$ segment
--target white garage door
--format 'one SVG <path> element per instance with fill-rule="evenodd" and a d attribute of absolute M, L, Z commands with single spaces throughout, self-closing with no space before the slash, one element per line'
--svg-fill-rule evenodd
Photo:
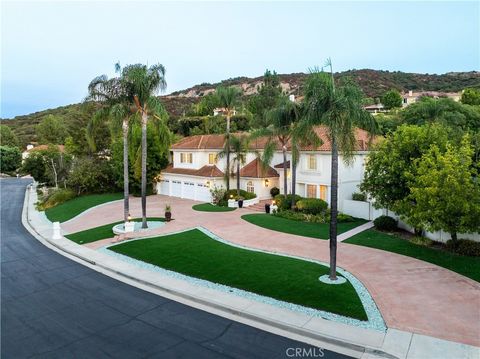
<path fill-rule="evenodd" d="M 211 195 L 209 186 L 201 183 L 197 183 L 197 187 L 196 188 L 197 192 L 196 193 L 197 199 L 198 201 L 207 202 L 211 202 Z"/>
<path fill-rule="evenodd" d="M 181 181 L 172 181 L 172 185 L 171 187 L 172 193 L 171 191 L 171 196 L 180 197 L 181 197 L 181 189 L 182 185 Z"/>
<path fill-rule="evenodd" d="M 168 180 L 161 180 L 160 185 L 160 192 L 159 194 L 165 195 L 169 195 L 169 189 L 170 181 Z"/>
<path fill-rule="evenodd" d="M 183 185 L 183 198 L 190 199 L 195 199 L 195 184 L 192 182 L 184 182 Z"/>

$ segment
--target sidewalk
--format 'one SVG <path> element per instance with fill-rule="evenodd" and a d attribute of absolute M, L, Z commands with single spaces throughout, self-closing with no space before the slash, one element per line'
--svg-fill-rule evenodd
<path fill-rule="evenodd" d="M 479 348 L 400 330 L 389 328 L 386 333 L 341 324 L 245 299 L 230 294 L 192 285 L 183 281 L 142 269 L 102 253 L 74 243 L 64 238 L 51 240 L 52 226 L 43 214 L 36 211 L 33 205 L 37 193 L 28 191 L 26 196 L 23 222 L 31 232 L 36 231 L 36 237 L 43 242 L 47 241 L 60 250 L 81 259 L 87 265 L 101 272 L 138 287 L 204 310 L 242 322 L 271 332 L 359 358 L 391 357 L 404 358 L 478 358 L 480 354 Z"/>

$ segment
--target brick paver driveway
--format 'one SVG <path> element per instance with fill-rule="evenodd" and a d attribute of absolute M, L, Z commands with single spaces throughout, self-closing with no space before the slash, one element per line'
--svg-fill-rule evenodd
<path fill-rule="evenodd" d="M 375 249 L 343 243 L 339 243 L 338 252 L 338 265 L 354 274 L 369 290 L 380 310 L 388 327 L 409 331 L 476 346 L 480 346 L 480 283 L 435 265 L 408 257 Z M 241 215 L 252 212 L 247 209 L 241 209 L 231 212 L 201 212 L 192 210 L 193 201 L 164 196 L 152 196 L 147 198 L 148 216 L 163 216 L 165 204 L 171 203 L 174 220 L 163 227 L 152 231 L 151 233 L 167 233 L 201 225 L 226 240 L 254 248 L 311 258 L 327 262 L 329 257 L 328 241 L 287 234 L 273 231 L 256 226 L 241 219 Z M 73 232 L 121 220 L 123 216 L 122 202 L 118 201 L 92 210 L 61 225 L 66 231 Z M 141 216 L 140 198 L 132 198 L 130 203 L 132 216 L 136 217 Z M 89 244 L 93 249 L 108 244 L 109 240 Z"/>

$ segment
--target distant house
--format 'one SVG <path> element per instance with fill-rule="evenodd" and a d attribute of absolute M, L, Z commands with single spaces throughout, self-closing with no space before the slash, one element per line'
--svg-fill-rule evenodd
<path fill-rule="evenodd" d="M 22 161 L 29 157 L 29 155 L 33 152 L 44 150 L 47 150 L 49 146 L 50 145 L 40 145 L 36 146 L 33 144 L 29 144 L 28 146 L 27 144 L 26 150 L 22 152 Z M 61 153 L 65 152 L 65 150 L 64 145 L 56 145 Z"/>
<path fill-rule="evenodd" d="M 362 107 L 368 112 L 374 114 L 385 112 L 386 112 L 386 110 L 383 104 L 379 103 L 380 104 L 375 104 Z"/>
<path fill-rule="evenodd" d="M 415 92 L 411 90 L 402 95 L 402 107 L 405 107 L 413 103 L 417 102 L 420 98 L 425 97 L 429 97 L 437 99 L 440 98 L 450 98 L 458 102 L 461 97 L 461 92 L 449 92 L 429 91 L 425 91 Z"/>
<path fill-rule="evenodd" d="M 226 115 L 227 113 L 227 109 L 225 108 L 215 108 L 213 111 L 213 115 L 215 116 L 222 115 Z M 234 108 L 232 112 L 233 116 L 237 115 L 236 114 L 236 110 Z"/>

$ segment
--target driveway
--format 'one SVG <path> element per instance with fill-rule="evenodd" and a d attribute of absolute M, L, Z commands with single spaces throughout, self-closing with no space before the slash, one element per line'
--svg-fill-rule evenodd
<path fill-rule="evenodd" d="M 480 346 L 480 284 L 456 273 L 429 263 L 393 253 L 339 242 L 338 249 L 338 265 L 351 272 L 366 286 L 380 310 L 388 327 L 472 345 Z M 270 251 L 284 253 L 328 262 L 329 256 L 328 241 L 321 240 L 272 231 L 251 224 L 241 219 L 241 215 L 253 212 L 245 208 L 229 212 L 201 212 L 192 210 L 193 201 L 159 195 L 148 197 L 148 216 L 163 216 L 166 202 L 171 204 L 174 221 L 160 228 L 151 231 L 151 233 L 167 233 L 198 226 L 202 226 L 224 239 L 238 244 Z M 62 227 L 69 233 L 122 220 L 123 202 L 116 202 L 97 208 L 67 222 Z M 141 216 L 140 198 L 132 198 L 130 203 L 132 216 L 137 217 Z M 95 248 L 109 244 L 109 239 L 86 245 Z"/>
<path fill-rule="evenodd" d="M 26 184 L 29 180 L 0 179 L 1 197 L 1 358 L 7 358 L 165 358 L 286 358 L 286 348 L 310 348 L 306 345 L 201 311 L 130 286 L 103 275 L 68 259 L 44 246 L 29 234 L 20 222 Z M 324 351 L 327 358 L 348 358 L 335 353 Z"/>

